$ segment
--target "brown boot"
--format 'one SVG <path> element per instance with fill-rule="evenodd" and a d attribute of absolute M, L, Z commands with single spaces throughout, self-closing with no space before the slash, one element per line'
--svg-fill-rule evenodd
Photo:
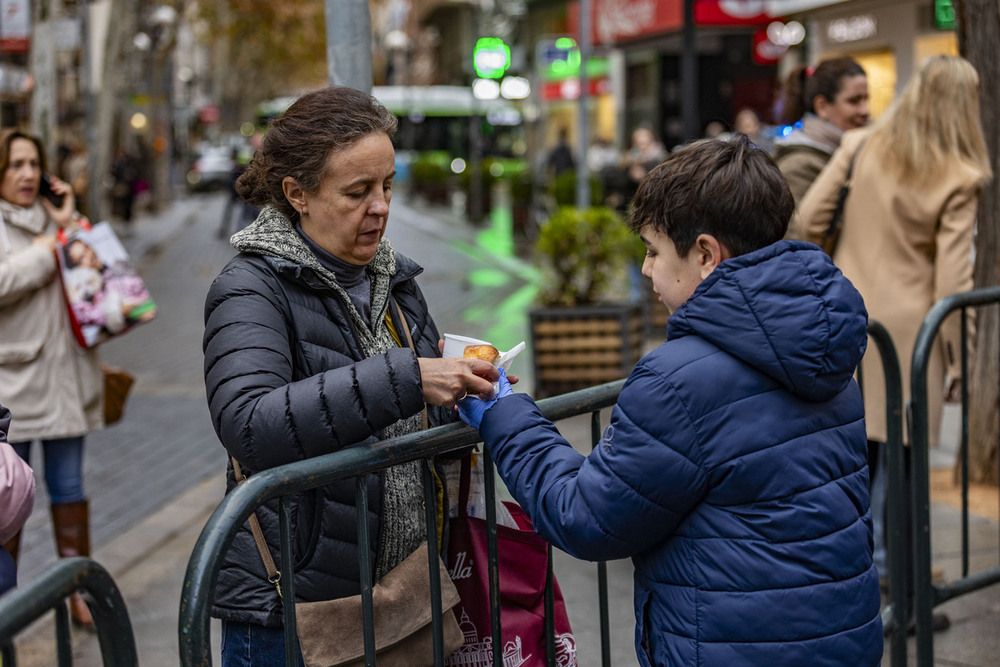
<path fill-rule="evenodd" d="M 53 503 L 50 507 L 57 549 L 59 557 L 90 556 L 88 504 L 86 500 L 68 503 Z M 79 626 L 92 629 L 94 622 L 86 603 L 78 593 L 73 593 L 69 601 L 72 621 Z"/>

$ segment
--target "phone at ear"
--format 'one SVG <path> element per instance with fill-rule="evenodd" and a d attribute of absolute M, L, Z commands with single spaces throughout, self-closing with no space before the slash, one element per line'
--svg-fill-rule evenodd
<path fill-rule="evenodd" d="M 43 173 L 41 177 L 39 188 L 39 195 L 45 198 L 58 208 L 62 206 L 64 196 L 55 193 L 52 189 L 51 184 L 51 180 L 48 174 Z"/>

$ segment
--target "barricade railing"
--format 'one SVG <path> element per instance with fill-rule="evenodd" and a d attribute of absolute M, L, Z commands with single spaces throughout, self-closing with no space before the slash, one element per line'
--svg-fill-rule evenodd
<path fill-rule="evenodd" d="M 884 377 L 886 404 L 886 428 L 885 459 L 887 488 L 885 532 L 886 536 L 890 599 L 883 609 L 882 619 L 886 635 L 889 639 L 886 651 L 892 667 L 906 667 L 906 613 L 907 605 L 905 584 L 907 563 L 905 537 L 905 512 L 903 446 L 903 409 L 901 370 L 897 352 L 888 331 L 877 321 L 869 320 L 869 336 L 878 349 Z M 864 391 L 863 378 L 859 376 Z"/>
<path fill-rule="evenodd" d="M 180 661 L 183 666 L 211 665 L 210 607 L 221 564 L 236 534 L 256 508 L 272 500 L 277 500 L 280 538 L 280 572 L 292 572 L 291 496 L 344 479 L 356 478 L 356 504 L 358 530 L 365 659 L 367 667 L 375 666 L 375 643 L 372 604 L 372 572 L 367 521 L 363 520 L 367 510 L 365 475 L 393 465 L 430 458 L 479 443 L 479 433 L 463 424 L 451 424 L 254 473 L 225 497 L 205 525 L 190 558 L 182 590 L 179 618 Z M 614 404 L 625 381 L 621 380 L 538 401 L 539 409 L 552 422 L 591 413 L 592 448 L 599 442 L 601 433 L 600 411 Z M 436 532 L 437 502 L 430 463 L 424 466 L 425 519 L 431 580 L 435 665 L 443 665 L 440 591 Z M 485 456 L 485 496 L 493 647 L 502 646 L 499 608 L 494 473 L 492 462 Z M 611 665 L 606 565 L 598 562 L 598 580 L 602 665 Z M 286 665 L 297 665 L 297 642 L 294 605 L 286 604 L 283 611 Z M 547 665 L 556 665 L 552 621 L 552 577 L 547 577 L 546 606 Z M 294 576 L 282 577 L 283 600 L 295 600 Z M 493 667 L 502 667 L 503 651 L 493 651 Z"/>
<path fill-rule="evenodd" d="M 51 610 L 55 610 L 55 632 L 58 666 L 72 665 L 69 619 L 66 600 L 75 591 L 83 594 L 93 617 L 104 665 L 108 667 L 135 667 L 138 661 L 132 627 L 121 593 L 109 573 L 98 563 L 88 558 L 76 557 L 60 560 L 29 586 L 14 589 L 0 598 L 0 653 L 3 667 L 16 667 L 17 663 L 14 638 L 26 628 Z"/>
<path fill-rule="evenodd" d="M 932 617 L 934 607 L 949 600 L 1000 582 L 1000 565 L 973 573 L 969 573 L 968 446 L 968 394 L 969 368 L 967 339 L 969 332 L 968 320 L 970 308 L 1000 304 L 1000 287 L 987 287 L 947 297 L 934 304 L 926 316 L 916 338 L 911 370 L 911 403 L 909 410 L 913 468 L 912 500 L 914 513 L 914 605 L 917 667 L 931 667 L 934 659 Z M 945 319 L 955 311 L 960 311 L 962 344 L 960 355 L 962 372 L 961 393 L 962 417 L 962 433 L 960 442 L 962 506 L 962 577 L 949 583 L 936 586 L 932 580 L 932 564 L 931 560 L 928 372 L 936 336 Z"/>

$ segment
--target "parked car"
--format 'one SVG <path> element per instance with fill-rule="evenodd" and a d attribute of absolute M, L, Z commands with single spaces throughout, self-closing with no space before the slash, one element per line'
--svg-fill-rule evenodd
<path fill-rule="evenodd" d="M 235 165 L 233 154 L 233 149 L 227 146 L 211 146 L 203 149 L 194 161 L 186 177 L 188 186 L 191 191 L 208 191 L 228 188 L 230 183 Z"/>

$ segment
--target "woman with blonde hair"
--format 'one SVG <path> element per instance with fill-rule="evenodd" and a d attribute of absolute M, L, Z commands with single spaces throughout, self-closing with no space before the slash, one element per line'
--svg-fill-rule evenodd
<path fill-rule="evenodd" d="M 930 307 L 941 298 L 973 288 L 973 238 L 979 193 L 992 174 L 980 117 L 978 74 L 972 65 L 962 57 L 942 55 L 925 60 L 890 109 L 869 128 L 846 133 L 838 149 L 799 205 L 799 222 L 808 241 L 819 243 L 823 238 L 850 165 L 854 161 L 851 190 L 844 206 L 841 235 L 832 259 L 863 295 L 870 317 L 888 328 L 902 364 L 904 402 L 909 400 L 909 369 L 918 330 Z M 945 388 L 941 394 L 932 394 L 928 408 L 930 445 L 937 445 L 943 399 L 955 400 L 960 380 L 961 323 L 953 317 L 944 324 L 929 365 L 929 386 Z M 870 345 L 863 364 L 867 432 L 873 461 L 886 439 L 885 389 L 876 348 Z M 876 508 L 877 489 L 873 489 L 873 518 L 880 523 Z M 876 525 L 876 560 L 879 554 L 879 529 Z M 906 447 L 907 473 L 911 454 Z"/>

